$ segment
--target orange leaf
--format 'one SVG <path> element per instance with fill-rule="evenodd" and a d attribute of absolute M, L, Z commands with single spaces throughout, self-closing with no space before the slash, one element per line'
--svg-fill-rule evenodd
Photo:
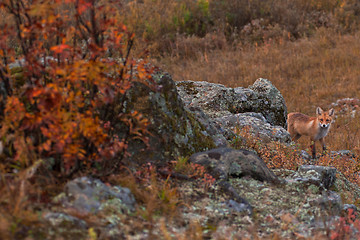
<path fill-rule="evenodd" d="M 59 54 L 63 52 L 64 50 L 72 48 L 68 45 L 66 44 L 59 44 L 61 45 L 54 46 L 49 49 L 55 53 L 55 54 Z"/>

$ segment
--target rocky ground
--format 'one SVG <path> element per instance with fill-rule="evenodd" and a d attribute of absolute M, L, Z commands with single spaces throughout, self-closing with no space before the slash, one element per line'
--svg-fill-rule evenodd
<path fill-rule="evenodd" d="M 64 191 L 53 200 L 54 206 L 43 214 L 43 219 L 48 227 L 44 229 L 39 229 L 35 236 L 46 235 L 45 239 L 57 238 L 62 237 L 66 239 L 88 239 L 92 230 L 99 239 L 150 239 L 155 236 L 159 239 L 187 239 L 194 234 L 199 237 L 193 239 L 250 239 L 256 236 L 260 238 L 272 238 L 276 236 L 286 239 L 304 239 L 316 236 L 326 239 L 337 231 L 342 220 L 346 218 L 350 209 L 356 213 L 356 205 L 343 203 L 352 202 L 360 197 L 360 189 L 349 182 L 333 168 L 325 167 L 305 166 L 296 171 L 281 169 L 273 171 L 277 176 L 285 182 L 277 184 L 256 180 L 249 176 L 238 178 L 229 177 L 228 181 L 237 193 L 245 199 L 250 208 L 235 200 L 217 183 L 207 187 L 198 180 L 171 180 L 177 192 L 177 210 L 168 216 L 156 212 L 150 221 L 139 214 L 145 206 L 136 202 L 129 189 L 116 186 L 108 186 L 97 180 L 92 180 L 86 177 L 75 179 L 67 184 Z M 352 229 L 347 236 L 355 240 L 359 233 L 355 225 L 349 225 Z M 344 196 L 352 196 L 343 200 Z M 324 187 L 329 184 L 329 189 Z"/>
<path fill-rule="evenodd" d="M 161 143 L 159 152 L 159 145 L 145 154 L 138 154 L 134 145 L 132 154 L 139 162 L 149 157 L 156 163 L 149 163 L 129 179 L 114 176 L 111 181 L 105 182 L 89 177 L 76 178 L 65 185 L 63 192 L 54 197 L 49 205 L 41 207 L 41 227 L 31 230 L 31 236 L 35 239 L 260 239 L 311 239 L 315 237 L 322 239 L 358 239 L 360 232 L 360 223 L 357 219 L 360 190 L 358 186 L 350 182 L 336 168 L 312 165 L 303 165 L 295 170 L 281 169 L 269 169 L 256 152 L 243 149 L 237 150 L 231 148 L 231 142 L 236 134 L 233 129 L 249 127 L 251 134 L 257 136 L 260 142 L 268 143 L 274 141 L 291 147 L 289 136 L 285 129 L 287 110 L 280 92 L 267 79 L 258 79 L 251 87 L 231 89 L 221 85 L 202 82 L 178 82 L 176 88 L 169 75 L 159 74 L 157 80 L 161 90 L 155 93 L 144 85 L 146 94 L 141 98 L 131 98 L 139 93 L 129 93 L 126 106 L 143 109 L 152 123 L 152 143 Z M 350 151 L 331 152 L 330 158 L 346 157 L 350 161 L 355 161 Z M 163 167 L 169 159 L 174 164 L 171 169 L 154 168 L 156 164 Z M 181 157 L 174 163 L 172 156 L 188 154 L 194 153 L 189 159 Z M 303 152 L 298 155 L 305 162 L 309 163 L 309 155 Z M 183 170 L 192 167 L 192 172 Z"/>

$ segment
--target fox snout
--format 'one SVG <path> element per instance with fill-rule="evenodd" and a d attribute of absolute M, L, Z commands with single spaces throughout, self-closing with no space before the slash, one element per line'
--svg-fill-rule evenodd
<path fill-rule="evenodd" d="M 330 123 L 326 124 L 324 124 L 320 123 L 320 127 L 324 128 L 328 128 L 330 125 Z"/>

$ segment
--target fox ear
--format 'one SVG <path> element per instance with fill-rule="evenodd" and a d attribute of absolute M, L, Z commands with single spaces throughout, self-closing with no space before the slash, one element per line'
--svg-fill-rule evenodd
<path fill-rule="evenodd" d="M 323 110 L 319 107 L 317 107 L 316 111 L 317 115 L 321 115 L 323 112 Z"/>
<path fill-rule="evenodd" d="M 330 116 L 334 115 L 334 109 L 332 107 L 329 111 L 329 116 Z"/>

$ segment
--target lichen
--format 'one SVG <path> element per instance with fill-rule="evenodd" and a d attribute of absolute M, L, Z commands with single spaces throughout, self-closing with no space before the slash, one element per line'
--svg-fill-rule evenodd
<path fill-rule="evenodd" d="M 187 94 L 194 95 L 198 94 L 198 92 L 194 83 L 195 82 L 187 81 L 181 81 L 183 82 L 178 82 L 177 85 L 179 87 L 183 87 Z"/>

